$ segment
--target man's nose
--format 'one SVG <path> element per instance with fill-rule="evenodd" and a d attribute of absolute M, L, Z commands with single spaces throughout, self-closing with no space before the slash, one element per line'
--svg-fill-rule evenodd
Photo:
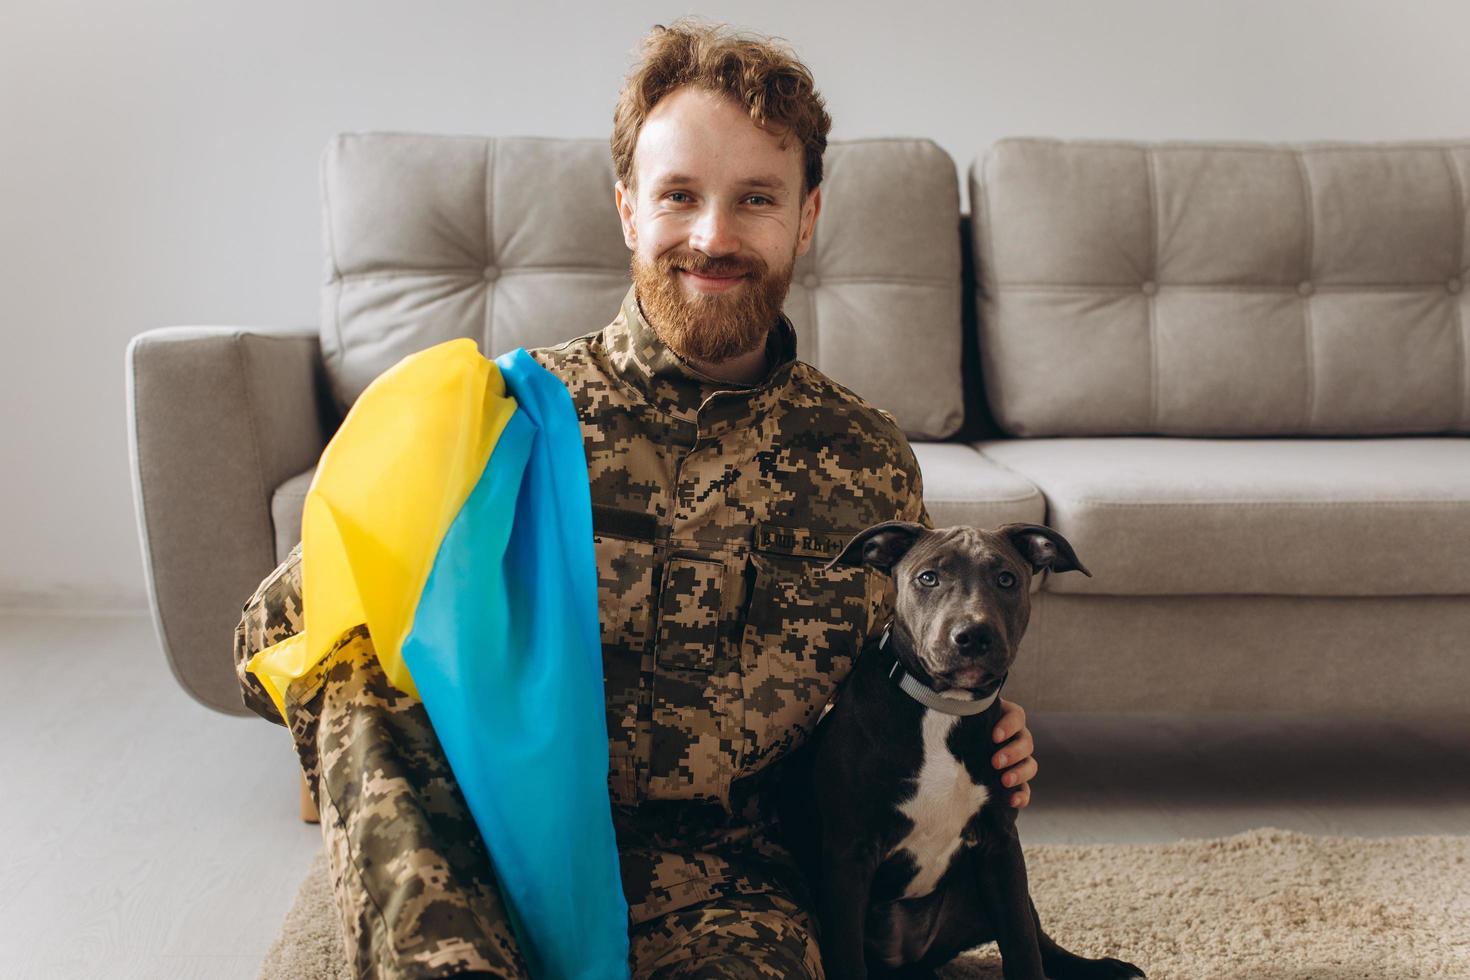
<path fill-rule="evenodd" d="M 735 253 L 739 250 L 739 241 L 736 235 L 734 218 L 724 206 L 711 202 L 702 210 L 691 229 L 689 240 L 690 247 L 712 257 L 719 257 Z"/>

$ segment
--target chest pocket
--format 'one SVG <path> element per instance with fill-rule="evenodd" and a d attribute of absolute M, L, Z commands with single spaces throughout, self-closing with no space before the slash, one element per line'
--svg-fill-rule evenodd
<path fill-rule="evenodd" d="M 846 677 L 885 595 L 889 579 L 879 571 L 859 566 L 838 566 L 824 572 L 823 567 L 833 554 L 832 541 L 845 542 L 849 535 L 797 529 L 774 529 L 758 524 L 750 559 L 753 588 L 741 643 L 745 751 L 739 767 L 741 776 L 753 773 L 784 752 L 802 742 L 815 725 L 838 684 Z"/>
<path fill-rule="evenodd" d="M 740 690 L 738 658 L 730 655 L 731 646 L 727 641 L 737 583 L 732 583 L 725 562 L 716 557 L 674 553 L 668 558 L 659 595 L 654 650 L 656 668 L 652 680 L 647 798 L 725 801 L 738 757 Z"/>

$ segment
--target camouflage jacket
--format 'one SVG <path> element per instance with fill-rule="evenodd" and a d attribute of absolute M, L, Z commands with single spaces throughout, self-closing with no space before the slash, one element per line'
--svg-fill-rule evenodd
<path fill-rule="evenodd" d="M 635 922 L 729 891 L 764 891 L 763 875 L 731 858 L 730 848 L 760 851 L 773 814 L 765 792 L 772 763 L 805 740 L 866 640 L 878 633 L 892 610 L 892 587 L 885 574 L 863 567 L 821 568 L 855 533 L 874 523 L 898 518 L 932 525 L 923 503 L 920 469 L 895 419 L 796 357 L 796 332 L 783 315 L 769 334 L 767 378 L 752 386 L 708 379 L 672 352 L 644 320 L 631 288 L 616 319 L 600 331 L 528 353 L 567 385 L 580 418 L 590 478 L 610 752 L 609 786 L 624 864 L 625 887 Z M 253 676 L 239 670 L 247 705 L 269 719 L 280 720 Z"/>

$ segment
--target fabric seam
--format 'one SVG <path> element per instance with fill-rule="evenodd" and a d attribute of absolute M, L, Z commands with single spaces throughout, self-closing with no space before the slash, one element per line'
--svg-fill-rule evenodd
<path fill-rule="evenodd" d="M 486 139 L 485 160 L 486 175 L 484 185 L 485 198 L 486 244 L 485 252 L 487 264 L 498 268 L 494 229 L 494 171 L 496 140 Z M 494 282 L 487 282 L 486 287 L 483 335 L 484 335 L 484 351 L 494 350 L 492 335 L 493 311 L 495 288 Z M 482 282 L 484 274 L 482 270 Z"/>
<path fill-rule="evenodd" d="M 1463 508 L 1470 498 L 1431 499 L 1338 500 L 1318 501 L 1273 499 L 1255 500 L 1213 499 L 1194 501 L 1151 500 L 1119 501 L 1096 498 L 1077 497 L 1073 498 L 1063 498 L 1061 502 L 1069 506 L 1082 505 L 1099 508 L 1166 507 L 1263 507 L 1339 508 L 1354 507 L 1369 509 L 1381 506 L 1418 506 Z"/>
<path fill-rule="evenodd" d="M 238 331 L 234 336 L 234 347 L 250 433 L 250 440 L 256 478 L 261 500 L 271 521 L 272 534 L 274 538 L 274 518 L 271 512 L 271 497 L 267 490 L 263 469 L 263 462 L 260 450 L 260 441 L 250 389 L 249 377 L 246 368 L 246 359 L 244 351 L 244 334 Z"/>
<path fill-rule="evenodd" d="M 1033 281 L 996 283 L 998 290 L 1026 292 L 1054 292 L 1061 293 L 1112 292 L 1121 295 L 1130 295 L 1139 291 L 1137 283 L 1053 283 Z M 1443 291 L 1445 284 L 1442 279 L 1404 283 L 1314 283 L 1314 290 L 1321 292 L 1348 293 L 1356 291 L 1389 292 Z M 1209 283 L 1170 282 L 1157 283 L 1174 291 L 1232 292 L 1243 291 L 1292 294 L 1298 290 L 1300 283 Z"/>
<path fill-rule="evenodd" d="M 1155 284 L 1152 292 L 1146 295 L 1149 340 L 1150 344 L 1150 397 L 1147 427 L 1151 430 L 1159 429 L 1158 399 L 1159 381 L 1157 313 L 1158 239 L 1159 208 L 1153 154 L 1145 147 L 1144 155 L 1149 211 L 1149 249 L 1148 266 L 1145 272 L 1149 281 Z"/>
<path fill-rule="evenodd" d="M 332 328 L 336 339 L 336 350 L 330 360 L 339 364 L 345 361 L 345 346 L 342 334 L 341 317 L 341 298 L 343 286 L 343 279 L 341 265 L 335 241 L 335 231 L 331 198 L 327 176 L 324 169 L 320 176 L 329 257 L 332 264 L 333 282 Z M 333 150 L 339 149 L 343 139 L 339 136 L 334 142 Z"/>
<path fill-rule="evenodd" d="M 1455 322 L 1455 338 L 1459 356 L 1459 368 L 1457 382 L 1459 393 L 1458 419 L 1451 423 L 1451 427 L 1470 428 L 1470 381 L 1466 380 L 1470 372 L 1470 361 L 1467 357 L 1465 334 L 1465 325 L 1460 294 L 1452 293 L 1451 298 Z M 1466 254 L 1466 229 L 1470 216 L 1463 186 L 1450 149 L 1446 146 L 1441 155 L 1450 175 L 1456 198 L 1456 215 L 1459 226 L 1459 251 L 1454 272 L 1456 278 L 1463 277 Z M 1466 288 L 1462 282 L 1461 289 Z"/>
<path fill-rule="evenodd" d="M 1309 433 L 1313 431 L 1315 415 L 1316 381 L 1316 372 L 1311 312 L 1312 295 L 1302 295 L 1301 299 L 1302 307 L 1305 382 L 1302 430 Z M 1295 154 L 1303 201 L 1305 225 L 1302 259 L 1305 265 L 1303 282 L 1311 283 L 1314 277 L 1315 251 L 1315 206 L 1311 188 L 1310 174 L 1303 153 Z"/>

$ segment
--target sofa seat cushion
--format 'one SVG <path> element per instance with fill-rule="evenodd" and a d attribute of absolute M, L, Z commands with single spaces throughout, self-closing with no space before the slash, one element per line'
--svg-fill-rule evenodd
<path fill-rule="evenodd" d="M 1113 437 L 1004 440 L 975 443 L 983 454 L 1037 485 L 1048 501 L 1048 524 L 1065 535 L 1094 576 L 1051 576 L 1043 588 L 1052 592 L 1127 595 L 1256 594 L 1319 596 L 1470 595 L 1470 438 L 1448 437 L 1357 439 L 1213 439 Z"/>
<path fill-rule="evenodd" d="M 926 508 L 936 528 L 961 524 L 988 528 L 1010 522 L 1043 523 L 1045 516 L 1045 499 L 1035 485 L 1015 472 L 984 456 L 973 445 L 957 442 L 914 442 L 910 443 L 921 468 Z"/>
<path fill-rule="evenodd" d="M 283 562 L 290 551 L 302 538 L 304 502 L 316 469 L 315 464 L 308 469 L 288 479 L 276 488 L 272 496 L 271 508 L 275 537 L 276 561 Z"/>

